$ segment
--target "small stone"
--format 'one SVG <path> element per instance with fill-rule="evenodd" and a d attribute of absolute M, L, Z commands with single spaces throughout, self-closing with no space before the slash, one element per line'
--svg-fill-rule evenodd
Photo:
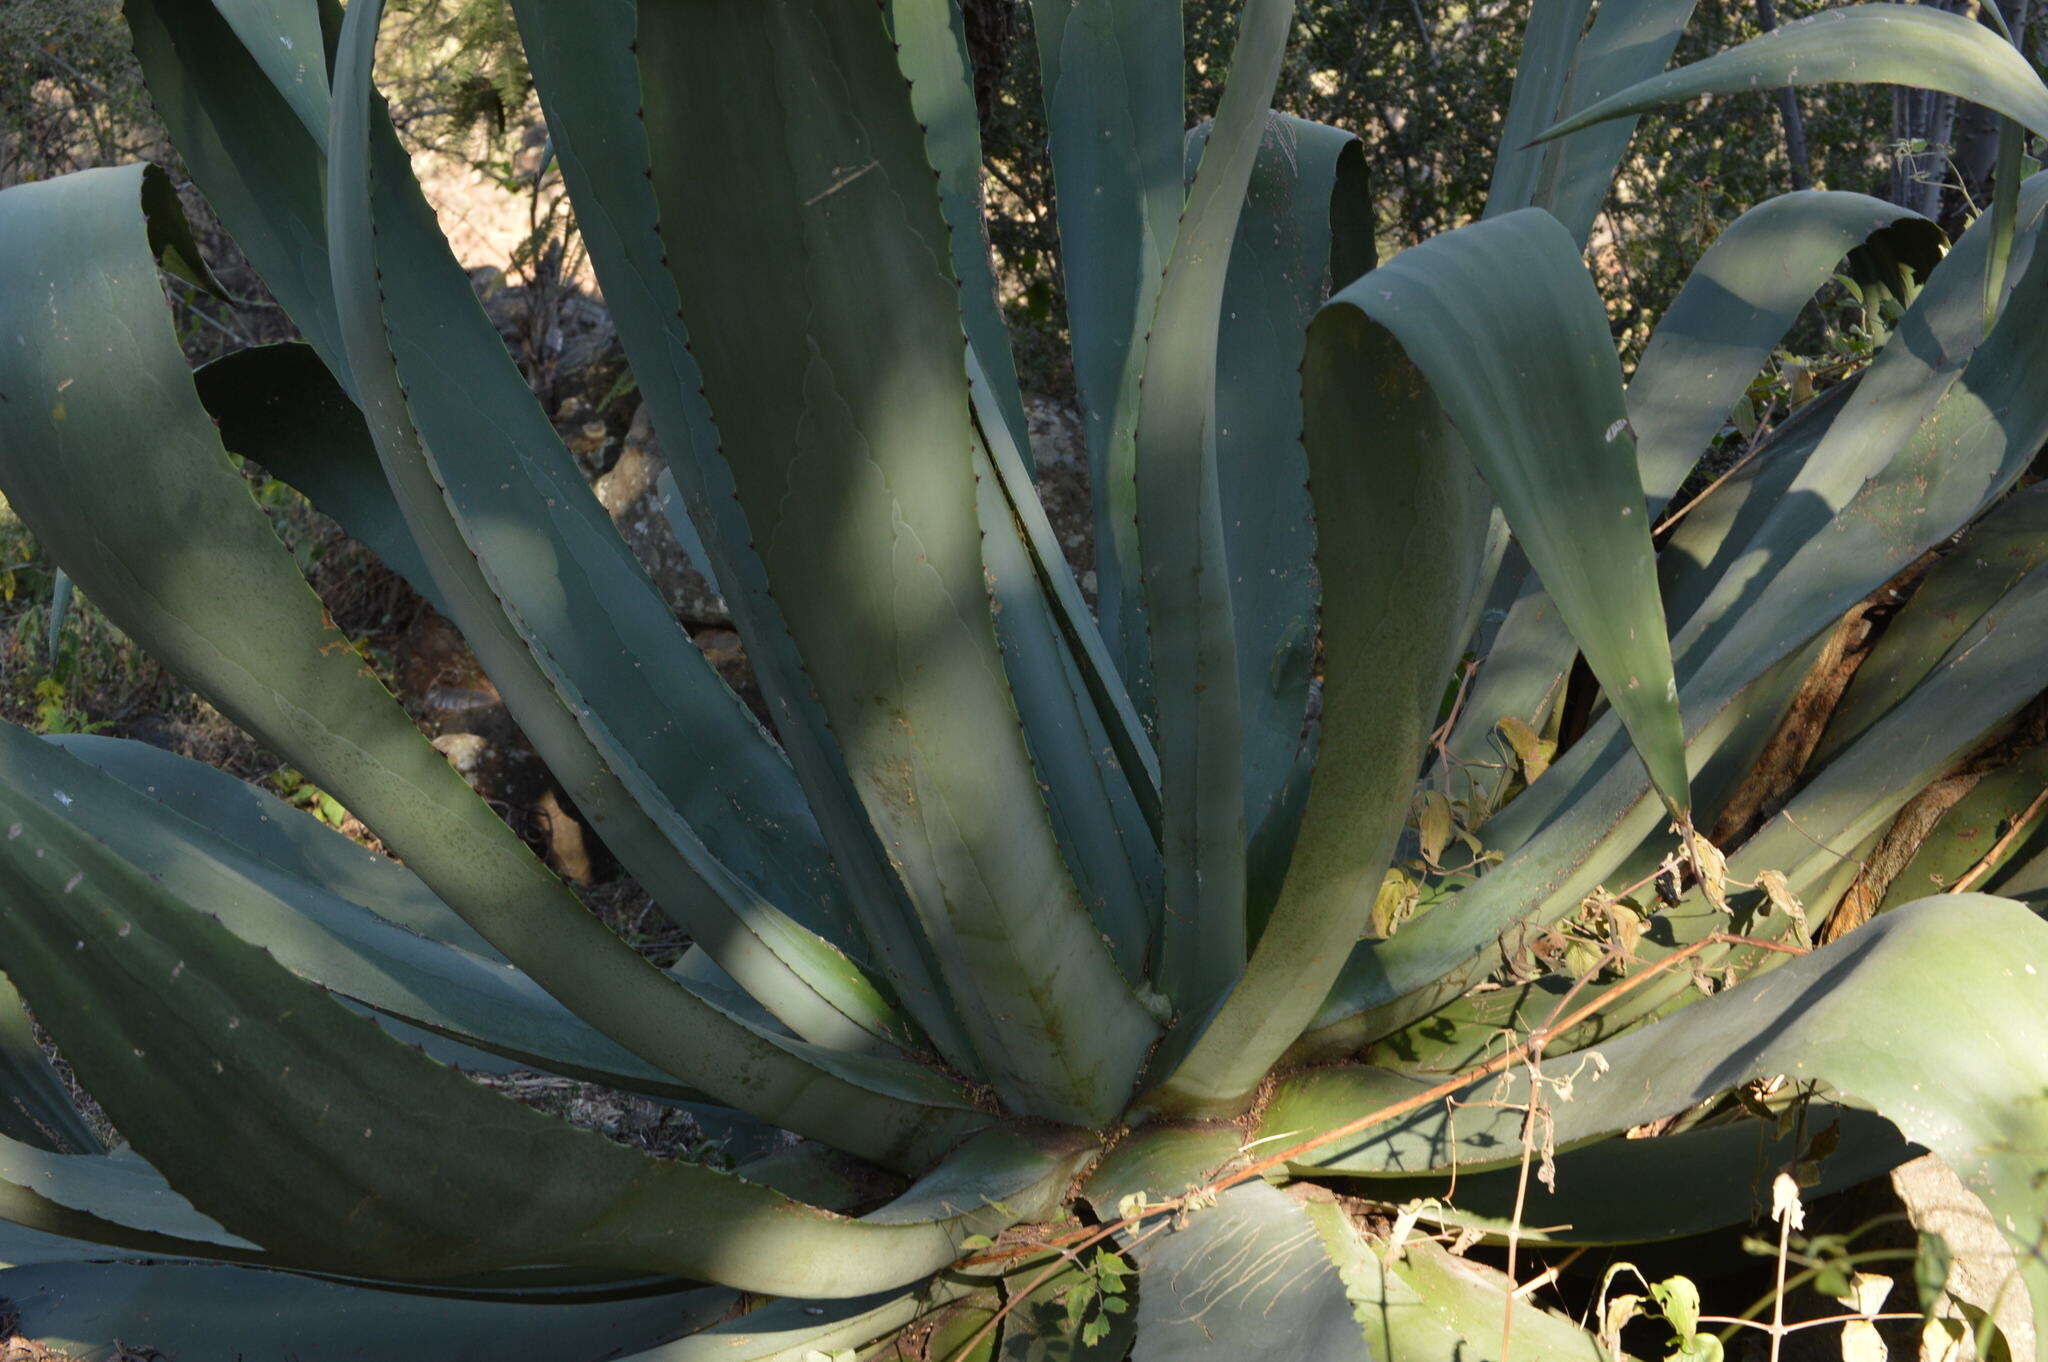
<path fill-rule="evenodd" d="M 443 733 L 432 740 L 432 744 L 471 787 L 481 792 L 491 751 L 489 742 L 479 734 L 459 733 Z"/>

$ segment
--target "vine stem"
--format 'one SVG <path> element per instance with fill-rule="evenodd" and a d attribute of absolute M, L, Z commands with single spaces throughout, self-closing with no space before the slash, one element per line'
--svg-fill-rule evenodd
<path fill-rule="evenodd" d="M 1717 945 L 1742 946 L 1793 955 L 1807 954 L 1807 947 L 1717 930 L 1655 962 L 1563 1016 L 1557 1015 L 1586 982 L 1580 979 L 1543 1025 L 1496 1057 L 1414 1095 L 1375 1110 L 1128 1216 L 1030 1245 L 989 1251 L 959 1260 L 954 1269 L 1014 1261 L 1051 1249 L 1058 1256 L 1020 1292 L 1013 1295 L 953 1355 L 963 1359 L 994 1331 L 1017 1304 L 1085 1250 L 1151 1217 L 1178 1211 L 1190 1204 L 1210 1201 L 1223 1192 L 1339 1140 L 1420 1109 L 1448 1097 L 1475 1082 L 1527 1061 L 1554 1040 L 1661 974 Z"/>

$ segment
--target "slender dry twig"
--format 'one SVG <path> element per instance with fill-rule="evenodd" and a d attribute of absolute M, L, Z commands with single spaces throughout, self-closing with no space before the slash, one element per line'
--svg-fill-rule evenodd
<path fill-rule="evenodd" d="M 1973 885 L 1987 875 L 2048 801 L 2048 788 L 2044 788 L 1978 862 L 1946 890 L 1949 894 L 1967 892 Z"/>
<path fill-rule="evenodd" d="M 1542 1090 L 1541 1050 L 1538 1046 L 1532 1052 L 1528 1062 L 1529 1094 L 1524 1112 L 1519 1169 L 1512 1217 L 1509 1227 L 1506 1258 L 1506 1274 L 1511 1287 L 1504 1297 L 1500 1362 L 1510 1362 L 1515 1303 L 1519 1294 L 1515 1287 L 1518 1253 L 1531 1163 Z"/>

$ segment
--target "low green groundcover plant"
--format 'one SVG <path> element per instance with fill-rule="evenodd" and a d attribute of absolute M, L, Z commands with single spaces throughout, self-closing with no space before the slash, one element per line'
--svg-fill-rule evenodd
<path fill-rule="evenodd" d="M 158 270 L 214 286 L 162 172 L 101 168 L 0 192 L 0 492 L 99 610 L 382 839 L 390 858 L 209 767 L 105 735 L 0 733 L 0 1132 L 0 1288 L 25 1338 L 82 1351 L 146 1342 L 175 1358 L 841 1358 L 878 1344 L 950 1359 L 1598 1359 L 1618 1347 L 1441 1247 L 1461 1234 L 1550 1246 L 1640 1244 L 1745 1223 L 1779 1170 L 1814 1196 L 1931 1148 L 1963 1174 L 2012 1242 L 2037 1321 L 2048 1321 L 2048 925 L 2042 924 L 2048 490 L 2027 480 L 2048 429 L 2048 178 L 2023 179 L 2026 135 L 2048 134 L 2048 89 L 1996 28 L 1931 7 L 1855 5 L 1665 73 L 1691 0 L 1538 1 L 1484 219 L 1376 263 L 1369 167 L 1349 135 L 1268 110 L 1293 18 L 1289 0 L 1247 0 L 1218 117 L 1185 134 L 1178 7 L 1160 0 L 1034 4 L 1094 501 L 1098 602 L 1086 603 L 1034 492 L 1022 405 L 981 232 L 980 156 L 959 16 L 948 0 L 513 0 L 589 253 L 671 461 L 671 510 L 700 537 L 773 717 L 764 729 L 676 625 L 552 432 L 437 231 L 371 81 L 381 0 L 127 0 L 150 91 L 198 185 L 306 339 L 186 369 L 168 323 Z M 1826 81 L 1909 83 L 1970 98 L 2003 119 L 1996 201 L 1953 243 L 1915 213 L 1854 193 L 1807 190 L 1757 205 L 1715 240 L 1625 383 L 1586 246 L 1635 118 L 1693 96 Z M 592 916 L 427 744 L 306 586 L 231 455 L 301 489 L 455 624 L 584 818 L 695 944 L 659 969 Z M 1760 425 L 1727 477 L 1673 505 L 1801 310 L 1826 288 L 1867 366 Z M 542 1069 L 686 1107 L 726 1155 L 659 1159 L 509 1100 L 460 1070 Z M 32 1012 L 129 1145 L 104 1149 L 30 1034 Z M 1650 1297 L 1696 1356 L 1698 1303 L 1666 1281 Z"/>

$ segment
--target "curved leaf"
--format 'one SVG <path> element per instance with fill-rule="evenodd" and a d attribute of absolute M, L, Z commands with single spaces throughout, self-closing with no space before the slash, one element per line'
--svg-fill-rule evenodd
<path fill-rule="evenodd" d="M 1863 195 L 1807 190 L 1775 198 L 1739 217 L 1718 235 L 1651 336 L 1626 395 L 1646 497 L 1644 510 L 1654 524 L 1787 328 L 1847 253 L 1875 244 L 1924 275 L 1932 268 L 1940 233 L 1918 216 Z M 1449 741 L 1453 770 L 1472 787 L 1481 808 L 1490 808 L 1504 792 L 1512 767 L 1502 760 L 1493 726 L 1510 715 L 1539 730 L 1561 689 L 1576 647 L 1554 604 L 1532 576 L 1489 649 Z M 1731 514 L 1735 496 L 1723 496 L 1713 508 L 1696 508 L 1680 536 L 1690 538 L 1701 528 L 1692 518 Z M 1666 587 L 1666 609 L 1674 627 L 1690 612 Z M 1782 435 L 1757 456 L 1774 460 L 1783 446 Z"/>
<path fill-rule="evenodd" d="M 843 1301 L 775 1300 L 734 1319 L 660 1347 L 628 1356 L 619 1362 L 806 1362 L 815 1355 L 831 1356 L 836 1350 L 855 1350 L 981 1288 L 942 1277 L 924 1283 L 915 1290 Z"/>
<path fill-rule="evenodd" d="M 1293 0 L 1249 0 L 1241 10 L 1229 81 L 1194 181 L 1162 282 L 1148 340 L 1135 437 L 1137 516 L 1160 761 L 1165 908 L 1156 978 L 1161 991 L 1186 1014 L 1200 1014 L 1224 993 L 1243 969 L 1247 951 L 1245 810 L 1237 643 L 1224 536 L 1216 446 L 1218 337 L 1227 273 L 1247 190 L 1260 149 L 1294 14 Z"/>
<path fill-rule="evenodd" d="M 1516 66 L 1514 88 L 1502 124 L 1502 134 L 1487 199 L 1487 216 L 1497 216 L 1544 203 L 1543 174 L 1545 155 L 1531 144 L 1536 133 L 1554 120 L 1569 90 L 1572 67 L 1592 6 L 1589 0 L 1539 0 L 1531 5 Z"/>
<path fill-rule="evenodd" d="M 1322 749 L 1288 878 L 1245 978 L 1170 1080 L 1170 1101 L 1224 1102 L 1250 1089 L 1311 1018 L 1365 926 L 1407 809 L 1410 784 L 1463 638 L 1486 540 L 1484 499 L 1471 470 L 1483 470 L 1531 547 L 1530 558 L 1558 594 L 1617 706 L 1632 715 L 1659 783 L 1674 800 L 1684 796 L 1685 774 L 1641 494 L 1620 416 L 1619 373 L 1600 304 L 1568 237 L 1549 216 L 1532 210 L 1479 223 L 1405 252 L 1333 298 L 1313 327 L 1304 383 L 1311 482 L 1318 512 L 1325 662 Z M 1618 509 L 1589 529 L 1572 493 Z"/>
<path fill-rule="evenodd" d="M 363 363 L 396 369 L 408 393 L 404 412 L 431 454 L 395 455 L 397 501 L 429 526 L 407 522 L 431 576 L 452 571 L 463 590 L 438 581 L 436 590 L 542 757 L 648 890 L 801 1033 L 851 1048 L 881 1048 L 893 1022 L 859 971 L 787 918 L 782 903 L 813 919 L 843 914 L 840 891 L 793 776 L 749 712 L 681 632 L 595 500 L 479 306 L 412 177 L 408 158 L 379 109 L 366 127 L 376 189 L 360 207 L 376 217 L 382 286 L 334 290 L 331 279 L 306 276 L 304 252 L 335 246 L 304 235 L 319 220 L 326 123 L 281 115 L 275 104 L 332 109 L 315 85 L 322 68 L 289 57 L 290 1 L 234 7 L 232 30 L 205 0 L 136 0 L 130 16 L 154 80 L 180 118 L 179 141 L 285 304 L 318 345 L 341 324 L 322 321 L 350 308 L 377 312 L 378 349 L 351 358 L 343 348 L 322 354 L 342 385 L 360 398 Z M 351 204 L 350 177 L 336 172 L 327 187 Z M 242 178 L 280 159 L 292 163 L 273 176 Z M 328 214 L 329 236 L 343 234 L 341 214 Z"/>
<path fill-rule="evenodd" d="M 978 1063 L 943 990 L 904 890 L 870 825 L 782 617 L 771 595 L 704 395 L 702 374 L 691 354 L 673 282 L 664 267 L 646 127 L 641 120 L 634 0 L 599 0 L 569 8 L 541 0 L 513 0 L 524 49 L 548 122 L 551 141 L 610 310 L 661 438 L 686 519 L 701 543 L 742 638 L 765 702 L 806 794 L 870 948 L 903 1002 L 941 1053 L 964 1072 L 978 1074 Z"/>
<path fill-rule="evenodd" d="M 1140 714 L 1152 709 L 1138 542 L 1134 436 L 1148 331 L 1183 208 L 1182 144 L 1185 127 L 1182 6 L 1174 0 L 1032 0 L 1032 15 L 1041 71 L 1077 392 L 1087 439 L 1095 525 L 1097 591 L 1102 630 Z"/>
<path fill-rule="evenodd" d="M 1321 1200 L 1310 1202 L 1305 1211 L 1330 1259 L 1341 1274 L 1372 1356 L 1390 1362 L 1499 1362 L 1504 1345 L 1518 1358 L 1552 1362 L 1605 1362 L 1605 1355 L 1587 1332 L 1530 1302 L 1517 1303 L 1508 1340 L 1503 1340 L 1508 1288 L 1502 1275 L 1471 1260 L 1452 1257 L 1431 1240 L 1410 1240 L 1391 1264 L 1386 1261 L 1389 1247 L 1362 1234 L 1339 1203 Z"/>
<path fill-rule="evenodd" d="M 251 1260 L 262 1258 L 261 1247 L 224 1229 L 217 1221 L 199 1212 L 150 1165 L 128 1148 L 105 1155 L 60 1155 L 0 1137 L 0 1220 L 8 1225 L 8 1257 L 20 1252 L 38 1256 L 46 1236 L 151 1255 Z M 17 1227 L 32 1237 L 21 1243 L 14 1234 Z M 98 1247 L 98 1256 L 110 1256 L 109 1248 Z M 45 1261 L 41 1256 L 25 1257 L 24 1261 Z"/>
<path fill-rule="evenodd" d="M 1773 728 L 1782 712 L 1784 660 L 1810 647 L 1846 610 L 2004 491 L 2048 434 L 2048 391 L 2031 378 L 2048 359 L 2048 332 L 2011 321 L 2048 288 L 2048 254 L 2034 250 L 2048 176 L 2036 176 L 2022 197 L 2026 227 L 2015 253 L 2027 263 L 1999 326 L 1980 344 L 1977 303 L 1987 230 L 1981 222 L 1964 235 L 1918 295 L 1895 335 L 1838 410 L 1824 408 L 1819 447 L 1784 465 L 1789 475 L 1740 551 L 1719 553 L 1703 599 L 1675 641 L 1694 753 L 1704 757 L 1740 733 Z M 1610 714 L 1488 826 L 1489 842 L 1510 851 L 1509 859 L 1461 896 L 1457 914 L 1425 914 L 1390 941 L 1363 946 L 1316 1025 L 1353 1015 L 1344 1042 L 1350 1049 L 1429 1013 L 1463 991 L 1499 962 L 1499 935 L 1524 914 L 1555 921 L 1654 834 L 1662 819 L 1631 759 L 1625 732 Z"/>
<path fill-rule="evenodd" d="M 414 182 L 396 134 L 371 106 L 370 55 L 379 16 L 359 6 L 345 22 L 336 61 L 327 179 L 329 250 L 349 372 L 395 497 L 456 622 L 543 759 L 621 860 L 743 986 L 799 1035 L 843 1050 L 883 1050 L 895 1031 L 889 1008 L 855 963 L 798 923 L 769 896 L 832 903 L 839 890 L 792 772 L 763 730 L 677 626 L 564 450 L 474 299 Z"/>
<path fill-rule="evenodd" d="M 1157 844 L 1122 764 L 1105 756 L 1114 750 L 1057 610 L 1042 562 L 1034 553 L 1002 473 L 978 430 L 975 451 L 977 501 L 983 525 L 983 556 L 1003 660 L 1060 849 L 1078 888 L 1125 979 L 1144 980 L 1161 907 L 1161 875 Z M 1037 505 L 1028 485 L 1019 491 Z"/>
<path fill-rule="evenodd" d="M 1120 1231 L 1118 1238 L 1139 1269 L 1137 1325 L 1133 1362 L 1316 1358 L 1364 1362 L 1368 1355 L 1337 1268 L 1323 1252 L 1298 1202 L 1265 1183 L 1249 1182 L 1228 1190 L 1212 1203 L 1184 1213 L 1169 1212 Z M 1103 1159 L 1082 1189 L 1103 1219 L 1122 1214 L 1118 1202 L 1141 1192 L 1157 1200 L 1205 1183 L 1240 1154 L 1241 1131 L 1229 1126 L 1141 1127 Z"/>
<path fill-rule="evenodd" d="M 1130 1253 L 1139 1268 L 1137 1330 L 1131 1362 L 1290 1362 L 1307 1357 L 1323 1362 L 1365 1362 L 1371 1356 L 1343 1277 L 1313 1231 L 1305 1207 L 1277 1189 L 1256 1181 L 1236 1186 L 1177 1226 L 1129 1233 Z"/>
<path fill-rule="evenodd" d="M 654 1159 L 494 1094 L 384 1035 L 86 837 L 45 803 L 0 789 L 0 816 L 24 827 L 20 843 L 33 852 L 0 865 L 13 910 L 0 924 L 0 962 L 30 983 L 26 996 L 136 1148 L 223 1224 L 296 1266 L 404 1281 L 431 1281 L 518 1268 L 543 1285 L 551 1273 L 670 1274 L 758 1291 L 850 1297 L 910 1282 L 955 1258 L 962 1239 L 1044 1211 L 1061 1195 L 1079 1160 L 1077 1141 L 989 1132 L 975 1138 L 897 1200 L 861 1221 L 844 1220 L 707 1166 Z M 231 1128 L 214 1119 L 224 1107 L 238 1113 Z"/>
<path fill-rule="evenodd" d="M 147 174 L 133 167 L 84 173 L 0 192 L 0 246 L 29 286 L 0 296 L 0 318 L 16 341 L 0 357 L 14 391 L 62 394 L 54 401 L 0 403 L 0 483 L 40 541 L 67 560 L 94 601 L 132 637 L 361 815 L 439 896 L 538 981 L 612 1039 L 689 1085 L 799 1129 L 795 1111 L 762 1110 L 761 1101 L 818 1102 L 804 1122 L 828 1117 L 814 1066 L 693 999 L 590 915 L 433 750 L 324 613 L 224 451 L 193 391 L 165 310 L 136 201 Z M 913 1107 L 895 1136 L 917 1141 Z M 110 344 L 125 358 L 119 369 L 102 362 Z"/>
<path fill-rule="evenodd" d="M 1912 859 L 1892 882 L 1876 911 L 1888 911 L 1923 896 L 1964 887 L 1997 885 L 1999 873 L 2026 852 L 2029 840 L 2042 828 L 2044 790 L 2048 792 L 2048 743 L 2029 748 L 2010 764 L 1984 776 L 1940 819 Z"/>
<path fill-rule="evenodd" d="M 1627 391 L 1628 414 L 1635 433 L 1648 515 L 1660 515 L 1782 337 L 1847 254 L 1880 239 L 1889 253 L 1924 278 L 1940 258 L 1940 230 L 1918 214 L 1866 195 L 1811 189 L 1775 197 L 1739 216 L 1717 235 L 1652 333 Z"/>
<path fill-rule="evenodd" d="M 1769 1210 L 1772 1175 L 1799 1162 L 1816 1137 L 1833 1125 L 1838 1145 L 1820 1163 L 1818 1180 L 1801 1191 L 1810 1199 L 1860 1184 L 1924 1152 L 1903 1138 L 1888 1120 L 1857 1108 L 1816 1103 L 1781 1131 L 1755 1119 L 1702 1127 L 1650 1138 L 1612 1137 L 1557 1152 L 1554 1159 L 1554 1187 L 1532 1179 L 1527 1188 L 1519 1234 L 1523 1243 L 1632 1244 L 1689 1236 L 1761 1220 Z M 1423 1221 L 1479 1229 L 1496 1238 L 1508 1234 L 1521 1181 L 1518 1166 L 1486 1172 L 1461 1172 L 1452 1178 L 1379 1176 L 1347 1184 L 1345 1190 L 1399 1204 L 1427 1196 L 1441 1199 L 1444 1209 L 1422 1211 Z"/>
<path fill-rule="evenodd" d="M 368 910 L 418 935 L 455 945 L 471 953 L 500 961 L 503 957 L 408 869 L 389 857 L 372 852 L 324 822 L 219 769 L 139 741 L 96 735 L 44 735 L 42 741 L 164 806 L 251 857 L 265 861 L 287 875 Z"/>
<path fill-rule="evenodd" d="M 14 1313 L 14 1332 L 23 1340 L 85 1362 L 112 1362 L 141 1348 L 186 1362 L 491 1362 L 525 1350 L 562 1362 L 592 1362 L 656 1343 L 695 1323 L 708 1323 L 730 1308 L 731 1292 L 709 1290 L 600 1304 L 497 1303 L 398 1294 L 303 1277 L 240 1268 L 182 1264 L 69 1264 L 17 1268 L 0 1273 L 0 1295 Z"/>
<path fill-rule="evenodd" d="M 1373 221 L 1362 144 L 1349 132 L 1275 113 L 1267 122 L 1230 258 L 1217 344 L 1215 458 L 1238 661 L 1238 694 L 1242 717 L 1250 938 L 1256 941 L 1284 875 L 1314 757 L 1308 712 L 1315 643 L 1317 594 L 1307 460 L 1300 443 L 1303 418 L 1299 377 L 1310 322 L 1333 287 L 1341 289 L 1374 264 Z M 1208 137 L 1205 127 L 1190 136 L 1191 153 Z"/>
<path fill-rule="evenodd" d="M 1004 669 L 990 609 L 975 492 L 965 351 L 938 190 L 881 12 L 822 0 L 644 0 L 637 47 L 666 256 L 752 538 L 866 807 L 905 883 L 945 980 L 992 1082 L 1012 1109 L 1088 1123 L 1120 1109 L 1156 1027 L 1120 976 L 1063 863 Z"/>
<path fill-rule="evenodd" d="M 1695 0 L 1631 0 L 1627 3 L 1598 5 L 1591 27 L 1579 44 L 1563 103 L 1538 118 L 1536 127 L 1558 114 L 1584 106 L 1663 70 L 1695 10 Z M 1588 240 L 1635 127 L 1635 119 L 1609 121 L 1544 146 L 1537 180 L 1542 196 L 1533 203 L 1554 214 L 1582 245 Z M 1503 157 L 1516 154 L 1504 146 Z"/>
<path fill-rule="evenodd" d="M 219 427 L 223 447 L 260 464 L 267 472 L 297 490 L 445 615 L 438 589 L 394 499 L 359 410 L 310 345 L 292 342 L 242 349 L 198 368 L 192 380 L 202 402 Z"/>
<path fill-rule="evenodd" d="M 495 954 L 481 957 L 454 945 L 418 936 L 375 912 L 241 849 L 159 803 L 11 725 L 0 724 L 0 779 L 20 790 L 63 790 L 72 822 L 186 902 L 203 903 L 229 929 L 302 977 L 386 1013 L 539 1067 L 640 1092 L 686 1097 L 688 1089 L 596 1032 Z M 311 819 L 299 810 L 279 808 L 278 821 Z M 393 865 L 417 895 L 424 887 Z M 98 750 L 126 746 L 119 740 L 101 739 Z"/>
<path fill-rule="evenodd" d="M 1819 1082 L 1879 1111 L 1909 1138 L 1941 1155 L 1988 1204 L 2017 1252 L 2038 1320 L 2048 1318 L 2048 1260 L 2038 1252 L 2048 1233 L 2036 1182 L 2039 1152 L 2048 1134 L 2048 926 L 2021 905 L 1970 893 L 1923 900 L 1656 1024 L 1599 1045 L 1606 1072 L 1581 1071 L 1567 1100 L 1549 1101 L 1559 1146 L 1670 1115 L 1759 1076 Z M 1415 1170 L 1500 1166 L 1519 1158 L 1526 1084 L 1518 1071 L 1470 1090 L 1454 1125 L 1433 1109 L 1317 1150 L 1302 1162 L 1320 1169 L 1385 1167 L 1382 1152 L 1408 1132 L 1425 1134 L 1410 1161 Z M 1315 1071 L 1284 1083 L 1263 1120 L 1271 1130 L 1313 1130 L 1323 1112 L 1362 1116 L 1387 1098 L 1410 1095 L 1427 1082 L 1387 1071 L 1336 1068 Z"/>
<path fill-rule="evenodd" d="M 1838 83 L 1891 83 L 1945 92 L 2002 113 L 2041 136 L 2048 136 L 2048 91 L 2023 54 L 1973 19 L 1920 5 L 1871 3 L 1853 5 L 1793 22 L 1705 60 L 1653 77 L 1598 101 L 1545 130 L 1537 141 L 1560 137 L 1609 119 L 1640 113 L 1706 94 L 1746 93 L 1758 89 Z"/>
<path fill-rule="evenodd" d="M 984 221 L 983 158 L 972 61 L 959 0 L 888 0 L 889 22 L 918 121 L 923 125 L 928 155 L 939 176 L 942 208 L 950 231 L 950 256 L 954 273 L 961 283 L 960 311 L 969 342 L 984 371 L 997 417 L 1016 446 L 1029 450 L 1029 431 Z"/>

